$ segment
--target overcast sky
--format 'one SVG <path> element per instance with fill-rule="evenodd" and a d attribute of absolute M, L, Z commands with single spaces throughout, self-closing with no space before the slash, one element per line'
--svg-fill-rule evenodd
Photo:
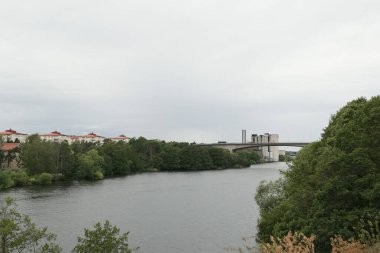
<path fill-rule="evenodd" d="M 281 141 L 308 141 L 318 139 L 330 116 L 349 101 L 360 96 L 370 97 L 380 94 L 380 1 L 326 0 L 312 1 L 298 0 L 214 0 L 159 0 L 61 0 L 0 0 L 0 129 L 13 128 L 21 132 L 36 132 L 43 133 L 58 130 L 66 134 L 81 134 L 91 131 L 107 136 L 114 136 L 123 133 L 131 137 L 138 136 L 168 140 L 206 142 L 241 141 L 241 129 L 246 129 L 248 133 L 279 133 Z"/>

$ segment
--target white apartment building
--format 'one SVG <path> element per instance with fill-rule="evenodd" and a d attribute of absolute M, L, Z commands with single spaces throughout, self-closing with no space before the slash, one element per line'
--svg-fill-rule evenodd
<path fill-rule="evenodd" d="M 53 132 L 46 134 L 39 135 L 40 139 L 46 141 L 56 142 L 60 143 L 64 141 L 67 141 L 70 145 L 72 142 L 72 137 L 67 135 L 65 135 L 57 131 L 53 131 Z"/>
<path fill-rule="evenodd" d="M 73 136 L 72 139 L 74 141 L 84 142 L 88 142 L 97 143 L 98 142 L 102 144 L 106 138 L 102 136 L 100 136 L 92 132 L 86 135 L 78 136 Z"/>
<path fill-rule="evenodd" d="M 46 134 L 40 134 L 38 135 L 41 140 L 45 141 L 61 143 L 61 142 L 66 141 L 70 144 L 77 141 L 82 142 L 100 143 L 103 144 L 106 137 L 100 136 L 92 132 L 88 134 L 76 136 L 77 135 L 65 135 L 58 131 L 53 131 Z M 9 142 L 13 142 L 26 143 L 28 136 L 28 134 L 20 133 L 12 129 L 8 129 L 0 133 L 0 137 L 5 143 Z M 115 142 L 122 141 L 128 144 L 130 138 L 122 134 L 120 135 L 109 139 Z"/>
<path fill-rule="evenodd" d="M 5 130 L 2 132 L 0 132 L 0 135 L 3 141 L 6 142 L 14 142 L 25 143 L 27 139 L 28 135 L 26 134 L 20 133 L 15 130 L 11 129 L 7 129 L 9 130 Z"/>
<path fill-rule="evenodd" d="M 117 142 L 122 141 L 126 143 L 128 143 L 130 139 L 130 138 L 122 134 L 123 135 L 120 135 L 116 137 L 110 138 L 112 141 Z"/>

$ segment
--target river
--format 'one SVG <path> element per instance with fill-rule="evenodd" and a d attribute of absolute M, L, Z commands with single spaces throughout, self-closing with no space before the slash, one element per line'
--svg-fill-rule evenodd
<path fill-rule="evenodd" d="M 58 234 L 58 241 L 63 247 L 65 252 L 70 252 L 77 241 L 77 236 L 82 235 L 84 227 L 90 227 L 98 221 L 104 222 L 107 218 L 113 225 L 117 225 L 123 232 L 130 231 L 129 238 L 130 245 L 134 247 L 139 246 L 141 253 L 187 253 L 201 252 L 208 253 L 224 252 L 225 247 L 237 247 L 242 245 L 242 237 L 253 236 L 256 232 L 256 222 L 259 215 L 258 208 L 254 200 L 255 191 L 261 180 L 273 180 L 279 178 L 280 174 L 279 170 L 288 168 L 285 163 L 271 163 L 255 165 L 245 169 L 232 169 L 216 171 L 157 173 L 147 173 L 93 182 L 77 182 L 54 185 L 46 187 L 34 187 L 16 188 L 0 193 L 0 198 L 7 196 L 14 197 L 21 212 L 28 214 L 38 226 L 48 226 L 49 231 Z"/>

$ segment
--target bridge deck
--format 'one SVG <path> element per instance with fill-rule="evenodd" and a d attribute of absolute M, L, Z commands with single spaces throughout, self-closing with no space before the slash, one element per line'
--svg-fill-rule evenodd
<path fill-rule="evenodd" d="M 277 142 L 275 143 L 219 143 L 203 144 L 205 143 L 198 144 L 196 145 L 200 146 L 227 147 L 234 147 L 239 148 L 250 147 L 254 147 L 281 146 L 286 146 L 303 147 L 310 143 L 308 142 Z"/>

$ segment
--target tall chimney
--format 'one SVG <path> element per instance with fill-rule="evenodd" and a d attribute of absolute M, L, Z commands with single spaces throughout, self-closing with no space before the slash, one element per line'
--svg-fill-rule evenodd
<path fill-rule="evenodd" d="M 242 130 L 242 143 L 246 143 L 246 130 Z"/>

